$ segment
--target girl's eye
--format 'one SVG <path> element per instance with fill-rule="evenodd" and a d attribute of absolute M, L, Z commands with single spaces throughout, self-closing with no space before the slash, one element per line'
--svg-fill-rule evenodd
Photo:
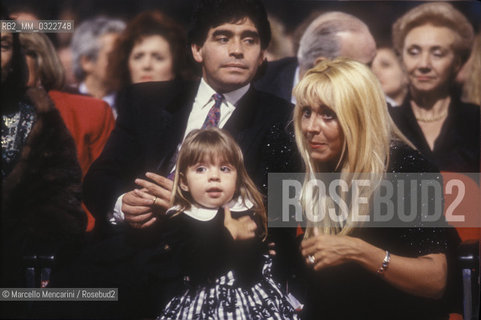
<path fill-rule="evenodd" d="M 203 173 L 207 171 L 207 168 L 202 166 L 197 167 L 195 170 L 197 173 Z"/>
<path fill-rule="evenodd" d="M 221 166 L 220 171 L 226 173 L 231 172 L 231 168 L 228 166 Z"/>

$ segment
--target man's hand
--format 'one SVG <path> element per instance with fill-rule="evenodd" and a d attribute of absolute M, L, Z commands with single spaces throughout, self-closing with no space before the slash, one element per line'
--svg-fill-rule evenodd
<path fill-rule="evenodd" d="M 232 236 L 234 240 L 247 240 L 255 237 L 255 232 L 257 228 L 257 224 L 248 216 L 244 216 L 238 219 L 233 219 L 229 208 L 225 207 L 225 213 L 224 226 L 228 229 Z"/>
<path fill-rule="evenodd" d="M 143 188 L 140 189 L 136 189 L 125 194 L 122 200 L 122 211 L 125 216 L 125 221 L 134 228 L 142 229 L 151 226 L 157 220 L 156 216 L 159 214 L 163 214 L 170 206 L 170 202 L 172 191 L 173 182 L 169 179 L 153 173 L 147 172 L 145 176 L 153 181 L 149 181 L 142 179 L 136 179 L 135 183 Z"/>
<path fill-rule="evenodd" d="M 125 221 L 134 228 L 145 228 L 150 226 L 157 220 L 152 211 L 152 206 L 154 198 L 152 195 L 148 195 L 145 191 L 136 189 L 125 194 L 122 199 L 122 211 L 125 217 Z"/>
<path fill-rule="evenodd" d="M 173 184 L 173 181 L 165 177 L 150 172 L 146 172 L 146 177 L 153 181 L 149 181 L 142 179 L 136 179 L 135 183 L 144 189 L 141 189 L 153 200 L 152 205 L 153 208 L 163 214 L 166 210 L 170 208 Z"/>

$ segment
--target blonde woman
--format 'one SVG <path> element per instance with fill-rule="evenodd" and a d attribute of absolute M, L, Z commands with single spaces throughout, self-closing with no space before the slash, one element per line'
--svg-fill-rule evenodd
<path fill-rule="evenodd" d="M 420 317 L 424 319 L 440 319 L 447 314 L 441 303 L 447 284 L 448 264 L 447 259 L 448 243 L 446 229 L 425 229 L 418 226 L 406 228 L 361 228 L 350 219 L 351 210 L 346 224 L 335 223 L 325 218 L 319 223 L 309 224 L 300 248 L 309 270 L 307 275 L 309 284 L 305 312 L 305 318 L 346 319 L 411 319 Z M 312 193 L 307 180 L 314 174 L 320 172 L 337 172 L 349 184 L 357 177 L 370 177 L 372 185 L 377 185 L 385 172 L 420 172 L 436 170 L 420 153 L 410 147 L 393 123 L 387 111 L 384 95 L 380 85 L 373 73 L 363 64 L 348 59 L 336 59 L 322 62 L 310 70 L 294 90 L 297 103 L 294 113 L 296 140 L 307 169 L 301 202 L 304 212 L 308 213 L 316 210 L 321 200 L 308 196 Z M 370 196 L 373 190 L 366 190 L 366 196 Z M 325 204 L 333 199 L 327 198 Z"/>

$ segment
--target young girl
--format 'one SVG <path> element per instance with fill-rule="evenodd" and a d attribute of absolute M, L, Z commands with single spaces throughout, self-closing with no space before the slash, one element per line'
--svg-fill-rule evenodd
<path fill-rule="evenodd" d="M 266 215 L 261 196 L 244 168 L 242 152 L 236 142 L 226 132 L 216 128 L 202 130 L 195 130 L 188 134 L 178 155 L 176 175 L 174 180 L 173 201 L 174 207 L 168 211 L 177 249 L 180 253 L 180 263 L 188 289 L 184 293 L 173 298 L 157 319 L 297 319 L 297 315 L 271 276 L 271 260 L 267 254 L 267 247 L 264 241 L 267 232 Z"/>

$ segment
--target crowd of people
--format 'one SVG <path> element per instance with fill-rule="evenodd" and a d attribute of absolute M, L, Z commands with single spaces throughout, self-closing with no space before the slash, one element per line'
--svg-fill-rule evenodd
<path fill-rule="evenodd" d="M 464 312 L 460 273 L 457 268 L 456 251 L 462 239 L 480 240 L 479 228 L 466 235 L 442 221 L 440 225 L 428 228 L 418 219 L 405 226 L 370 228 L 353 220 L 354 209 L 348 207 L 346 224 L 329 218 L 287 228 L 268 228 L 272 218 L 267 201 L 269 173 L 305 173 L 299 205 L 305 215 L 332 210 L 336 197 L 318 195 L 308 180 L 320 173 L 337 173 L 349 187 L 357 177 L 370 177 L 370 187 L 361 196 L 370 200 L 362 214 L 373 215 L 372 195 L 385 174 L 459 172 L 480 173 L 481 38 L 467 18 L 449 2 L 428 2 L 404 11 L 392 25 L 392 39 L 375 39 L 367 22 L 350 13 L 338 11 L 315 12 L 298 30 L 298 38 L 282 47 L 286 32 L 281 20 L 269 15 L 261 0 L 198 0 L 195 4 L 189 29 L 162 11 L 143 11 L 128 20 L 97 15 L 76 25 L 69 47 L 56 48 L 49 37 L 42 33 L 1 33 L 2 174 L 1 287 L 119 288 L 118 302 L 79 303 L 75 302 L 2 303 L 1 316 L 6 318 L 247 319 L 445 319 Z M 26 279 L 27 269 L 40 268 L 42 257 L 51 257 L 51 274 L 37 276 L 35 283 Z M 11 12 L 2 6 L 2 20 L 25 19 L 25 13 Z"/>

